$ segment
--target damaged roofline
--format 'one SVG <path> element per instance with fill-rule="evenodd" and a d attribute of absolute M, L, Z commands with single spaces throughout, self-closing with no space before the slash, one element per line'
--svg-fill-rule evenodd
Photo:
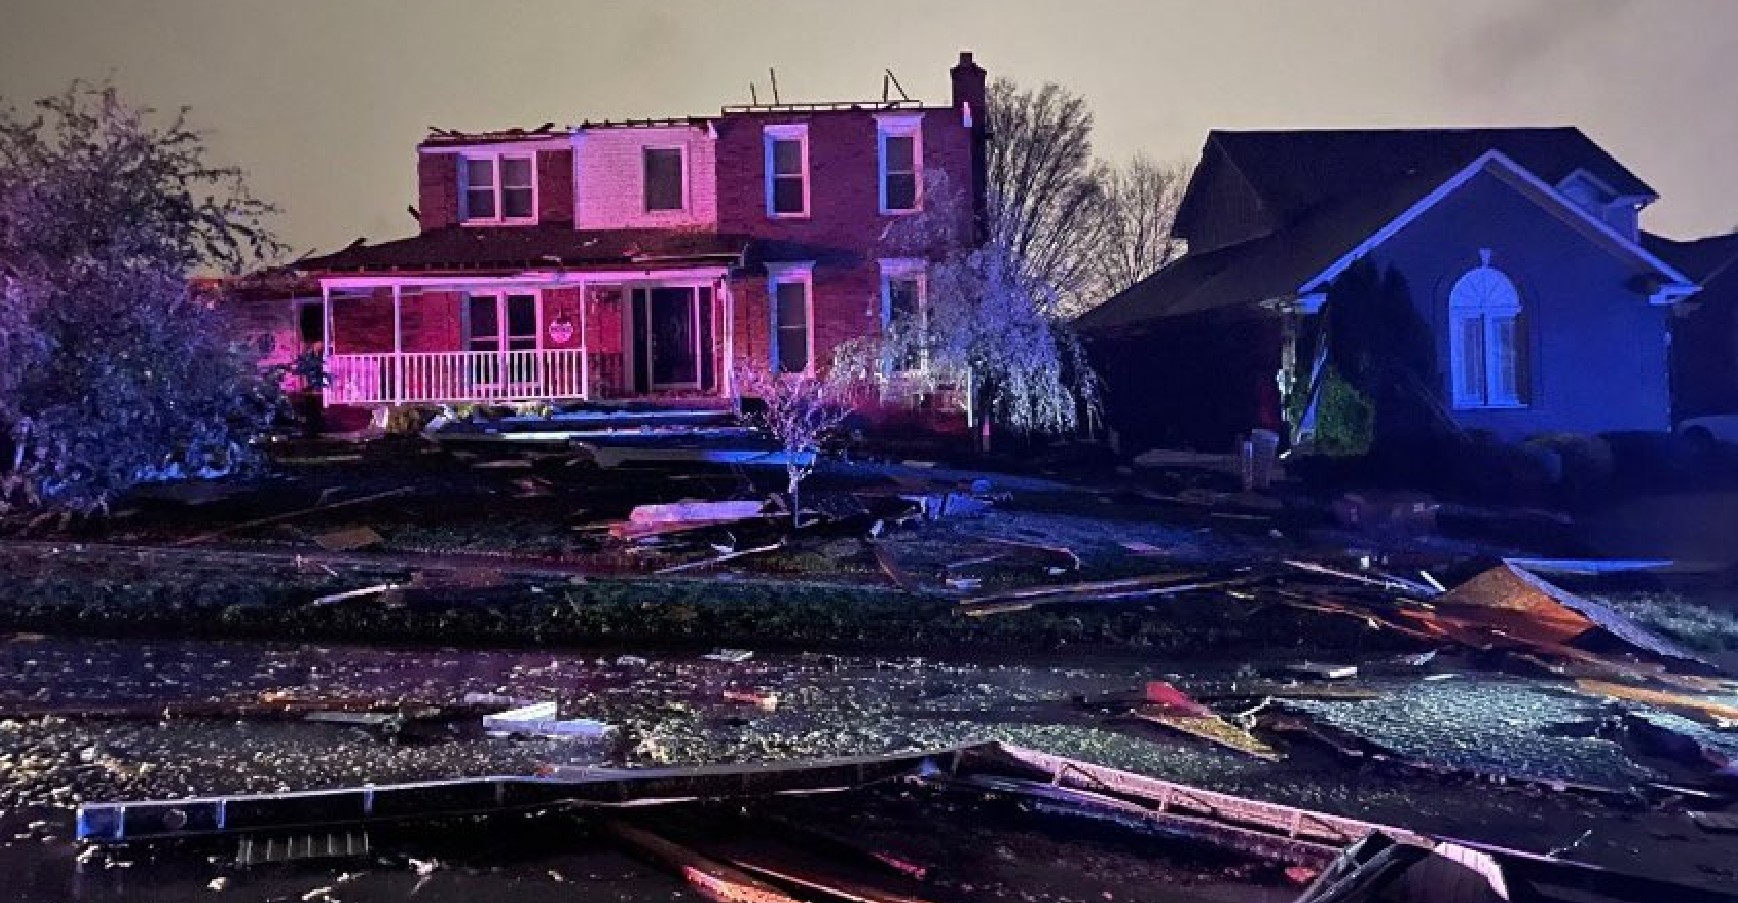
<path fill-rule="evenodd" d="M 1694 294 L 1700 288 L 1693 281 L 1634 241 L 1564 197 L 1550 185 L 1500 151 L 1493 148 L 1481 155 L 1319 273 L 1301 285 L 1296 293 L 1300 298 L 1321 292 L 1353 263 L 1369 253 L 1481 172 L 1493 169 L 1517 178 L 1560 212 L 1566 212 L 1579 225 L 1589 228 L 1612 246 L 1640 260 L 1671 281 L 1649 295 L 1649 304 L 1668 305 Z"/>

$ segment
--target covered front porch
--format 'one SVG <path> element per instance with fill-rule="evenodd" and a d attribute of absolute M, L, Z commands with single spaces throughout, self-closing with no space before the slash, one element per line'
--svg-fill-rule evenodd
<path fill-rule="evenodd" d="M 325 336 L 323 400 L 327 405 L 461 404 L 720 398 L 731 395 L 735 313 L 724 266 L 680 270 L 529 274 L 510 276 L 330 276 L 320 279 Z"/>

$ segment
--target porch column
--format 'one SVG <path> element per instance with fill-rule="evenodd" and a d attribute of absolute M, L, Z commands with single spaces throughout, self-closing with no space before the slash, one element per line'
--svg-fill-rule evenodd
<path fill-rule="evenodd" d="M 720 298 L 722 303 L 723 357 L 722 365 L 724 372 L 721 386 L 726 397 L 736 398 L 734 372 L 735 355 L 734 350 L 734 296 L 727 278 L 720 281 Z"/>
<path fill-rule="evenodd" d="M 405 397 L 402 322 L 402 283 L 394 282 L 392 286 L 394 340 L 393 377 L 393 390 L 390 396 L 396 401 L 402 403 Z"/>
<path fill-rule="evenodd" d="M 333 322 L 330 286 L 322 279 L 321 284 L 323 320 L 323 333 L 321 371 L 323 377 L 321 389 L 323 404 L 331 404 L 331 378 L 330 369 L 335 351 L 335 338 L 333 332 Z"/>
<path fill-rule="evenodd" d="M 579 283 L 580 388 L 581 396 L 586 402 L 591 400 L 589 381 L 589 354 L 590 338 L 587 312 L 589 305 L 589 282 L 582 277 Z"/>

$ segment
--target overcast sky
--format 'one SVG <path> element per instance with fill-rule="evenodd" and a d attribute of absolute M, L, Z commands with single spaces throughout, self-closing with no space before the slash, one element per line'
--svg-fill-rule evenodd
<path fill-rule="evenodd" d="M 1031 83 L 1056 80 L 1087 96 L 1097 114 L 1097 147 L 1102 156 L 1194 157 L 1208 129 L 1509 124 L 1580 126 L 1662 193 L 1644 225 L 1680 238 L 1731 229 L 1738 215 L 1738 0 L 985 0 L 981 2 L 734 0 L 599 2 L 532 0 L 10 0 L 0 38 L 0 93 L 14 104 L 60 90 L 74 77 L 111 78 L 130 100 L 166 109 L 188 104 L 220 160 L 244 167 L 257 193 L 283 208 L 277 228 L 295 252 L 400 236 L 415 229 L 404 207 L 414 201 L 414 146 L 429 125 L 465 129 L 574 123 L 583 119 L 715 112 L 719 104 L 746 102 L 751 79 L 766 93 L 766 68 L 774 65 L 786 100 L 878 98 L 883 68 L 892 68 L 912 97 L 946 103 L 947 69 L 966 48 L 992 73 Z"/>

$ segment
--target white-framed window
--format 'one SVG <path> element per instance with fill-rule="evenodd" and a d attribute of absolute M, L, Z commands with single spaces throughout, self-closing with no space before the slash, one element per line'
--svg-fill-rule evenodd
<path fill-rule="evenodd" d="M 778 373 L 812 373 L 813 361 L 813 262 L 768 263 L 768 287 L 771 322 L 770 365 Z"/>
<path fill-rule="evenodd" d="M 497 153 L 467 153 L 462 156 L 460 170 L 463 221 L 470 223 L 525 223 L 535 221 L 535 156 L 530 153 L 501 152 Z"/>
<path fill-rule="evenodd" d="M 1449 296 L 1450 355 L 1453 402 L 1456 408 L 1510 408 L 1523 406 L 1523 393 L 1525 360 L 1521 324 L 1522 309 L 1517 288 L 1506 275 L 1489 264 L 1490 252 L 1484 249 L 1481 264 L 1460 277 L 1452 287 Z"/>
<path fill-rule="evenodd" d="M 687 165 L 685 149 L 680 146 L 646 147 L 642 149 L 643 200 L 645 212 L 669 212 L 687 210 Z"/>
<path fill-rule="evenodd" d="M 920 210 L 922 203 L 922 138 L 920 113 L 877 113 L 879 204 L 881 214 L 900 214 Z"/>
<path fill-rule="evenodd" d="M 892 333 L 896 324 L 903 338 L 916 340 L 917 344 L 903 344 L 897 351 L 897 359 L 890 363 L 895 372 L 907 373 L 924 369 L 929 364 L 925 338 L 928 326 L 927 280 L 925 260 L 917 258 L 889 258 L 879 260 L 882 309 L 881 318 L 884 332 Z"/>
<path fill-rule="evenodd" d="M 767 214 L 773 218 L 806 218 L 810 212 L 809 165 L 809 149 L 807 124 L 765 125 L 764 131 Z"/>

